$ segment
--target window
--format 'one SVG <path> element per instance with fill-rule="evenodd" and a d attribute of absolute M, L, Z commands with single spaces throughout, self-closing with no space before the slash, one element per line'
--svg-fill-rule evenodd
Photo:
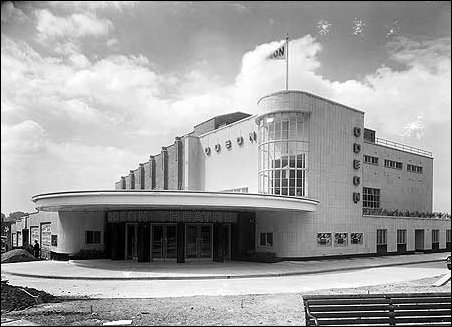
<path fill-rule="evenodd" d="M 397 244 L 406 244 L 406 229 L 398 229 L 397 232 Z"/>
<path fill-rule="evenodd" d="M 17 246 L 23 246 L 22 234 L 21 232 L 17 232 Z"/>
<path fill-rule="evenodd" d="M 51 246 L 57 246 L 57 235 L 51 235 Z"/>
<path fill-rule="evenodd" d="M 407 171 L 414 172 L 422 174 L 423 172 L 423 168 L 420 166 L 413 165 L 411 164 L 407 164 Z"/>
<path fill-rule="evenodd" d="M 447 229 L 446 232 L 446 242 L 451 242 L 451 229 Z"/>
<path fill-rule="evenodd" d="M 346 233 L 335 233 L 335 246 L 347 246 L 348 244 L 348 234 Z"/>
<path fill-rule="evenodd" d="M 351 244 L 363 244 L 363 233 L 351 233 Z"/>
<path fill-rule="evenodd" d="M 378 157 L 376 157 L 368 155 L 364 155 L 364 163 L 372 164 L 377 165 L 378 165 Z"/>
<path fill-rule="evenodd" d="M 432 243 L 439 243 L 439 230 L 437 229 L 433 229 L 432 232 Z"/>
<path fill-rule="evenodd" d="M 332 242 L 331 241 L 331 233 L 318 233 L 317 236 L 317 245 L 320 246 L 331 246 Z"/>
<path fill-rule="evenodd" d="M 100 244 L 101 242 L 101 232 L 99 231 L 86 231 L 85 237 L 85 243 L 88 244 Z"/>
<path fill-rule="evenodd" d="M 380 189 L 378 189 L 363 187 L 363 207 L 366 208 L 380 208 Z"/>
<path fill-rule="evenodd" d="M 260 233 L 260 246 L 265 247 L 272 247 L 273 245 L 273 233 Z"/>
<path fill-rule="evenodd" d="M 385 159 L 384 164 L 385 167 L 390 168 L 398 169 L 402 169 L 403 164 L 401 163 L 403 162 L 399 162 L 391 160 Z"/>
<path fill-rule="evenodd" d="M 386 245 L 387 243 L 387 229 L 377 229 L 377 245 Z"/>
<path fill-rule="evenodd" d="M 307 175 L 309 128 L 309 124 L 305 124 L 308 118 L 308 114 L 293 112 L 280 113 L 270 114 L 262 118 L 259 122 L 259 137 L 258 154 L 259 176 L 259 193 L 299 197 L 307 196 Z"/>

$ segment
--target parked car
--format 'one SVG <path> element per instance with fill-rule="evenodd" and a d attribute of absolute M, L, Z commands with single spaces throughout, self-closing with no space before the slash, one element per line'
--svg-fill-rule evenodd
<path fill-rule="evenodd" d="M 446 260 L 447 267 L 450 271 L 451 269 L 451 255 L 449 255 Z"/>

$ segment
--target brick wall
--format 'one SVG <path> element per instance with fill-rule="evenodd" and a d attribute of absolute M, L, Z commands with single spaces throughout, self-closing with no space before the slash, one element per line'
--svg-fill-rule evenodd
<path fill-rule="evenodd" d="M 163 168 L 162 163 L 163 165 L 162 158 L 162 154 L 159 154 L 154 157 L 155 159 L 155 183 L 156 181 L 155 189 L 159 190 L 163 190 Z"/>
<path fill-rule="evenodd" d="M 151 165 L 149 161 L 145 163 L 144 163 L 143 167 L 144 179 L 144 189 L 148 189 L 147 190 L 151 189 Z"/>
<path fill-rule="evenodd" d="M 167 162 L 168 186 L 168 190 L 178 190 L 183 189 L 183 178 L 182 174 L 183 168 L 183 146 L 180 138 L 176 138 L 175 143 L 167 148 L 168 158 Z"/>

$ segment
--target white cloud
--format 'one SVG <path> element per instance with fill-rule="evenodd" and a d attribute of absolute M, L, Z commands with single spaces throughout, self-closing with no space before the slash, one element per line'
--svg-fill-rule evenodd
<path fill-rule="evenodd" d="M 1 5 L 1 23 L 4 24 L 14 24 L 21 23 L 25 22 L 28 18 L 23 12 L 22 10 L 14 6 L 14 4 L 10 1 L 4 1 Z"/>
<path fill-rule="evenodd" d="M 25 211 L 33 211 L 31 197 L 36 194 L 48 192 L 74 190 L 74 185 L 78 189 L 97 189 L 106 188 L 110 189 L 114 182 L 114 178 L 119 178 L 119 174 L 124 171 L 124 167 L 131 167 L 136 166 L 141 157 L 125 149 L 121 149 L 111 146 L 86 145 L 78 142 L 54 142 L 38 123 L 28 120 L 16 125 L 10 126 L 2 125 L 1 152 L 2 156 L 1 167 L 2 173 L 1 186 L 2 190 L 1 194 L 2 212 L 9 212 L 19 208 Z"/>
<path fill-rule="evenodd" d="M 72 9 L 79 9 L 84 10 L 95 11 L 101 9 L 112 8 L 117 10 L 122 11 L 122 8 L 133 7 L 137 5 L 140 1 L 51 1 L 47 2 L 54 7 L 69 7 Z"/>
<path fill-rule="evenodd" d="M 37 23 L 36 27 L 38 31 L 38 40 L 43 41 L 61 38 L 63 37 L 78 38 L 86 36 L 93 36 L 95 37 L 108 35 L 109 31 L 114 27 L 110 20 L 103 18 L 98 18 L 95 14 L 86 12 L 84 13 L 75 13 L 65 17 L 55 16 L 49 9 L 41 9 L 36 11 Z"/>
<path fill-rule="evenodd" d="M 39 149 L 33 158 L 33 169 L 28 170 L 19 165 L 9 165 L 2 160 L 2 171 L 12 178 L 2 179 L 2 190 L 10 190 L 18 199 L 39 192 L 45 186 L 47 191 L 62 189 L 111 188 L 120 175 L 135 167 L 163 145 L 172 143 L 174 137 L 191 131 L 192 126 L 215 115 L 238 110 L 253 113 L 257 112 L 256 103 L 261 96 L 284 89 L 285 73 L 285 61 L 270 61 L 263 58 L 281 43 L 261 44 L 243 56 L 241 70 L 232 84 L 226 85 L 216 76 L 196 69 L 180 75 L 163 75 L 154 70 L 152 64 L 143 56 L 111 56 L 92 62 L 74 47 L 67 58 L 43 57 L 24 43 L 16 43 L 2 36 L 2 124 L 6 124 L 6 135 L 2 134 L 2 158 L 26 158 L 25 152 L 16 151 L 16 146 L 33 134 L 40 135 L 32 144 L 24 144 L 32 149 Z M 343 82 L 329 81 L 317 73 L 322 46 L 311 35 L 290 42 L 290 89 L 301 89 L 365 111 L 366 125 L 377 130 L 378 136 L 433 151 L 435 158 L 435 208 L 450 211 L 450 63 L 450 41 L 442 39 L 425 43 L 400 38 L 387 47 L 392 59 L 406 66 L 402 71 L 383 66 L 363 79 Z M 15 180 L 19 171 L 34 187 L 26 187 Z M 8 204 L 9 211 L 21 209 Z"/>
<path fill-rule="evenodd" d="M 119 43 L 118 39 L 115 38 L 111 38 L 107 40 L 107 46 L 111 48 L 116 48 L 117 44 Z"/>

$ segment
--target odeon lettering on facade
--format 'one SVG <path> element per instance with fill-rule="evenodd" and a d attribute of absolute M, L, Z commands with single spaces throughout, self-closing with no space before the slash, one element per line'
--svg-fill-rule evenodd
<path fill-rule="evenodd" d="M 12 246 L 19 247 L 38 240 L 41 245 L 43 257 L 58 259 L 105 257 L 115 260 L 160 261 L 186 262 L 196 260 L 218 261 L 258 259 L 303 259 L 317 257 L 376 255 L 450 250 L 450 217 L 431 217 L 432 197 L 433 155 L 427 151 L 377 138 L 375 131 L 364 127 L 364 112 L 303 91 L 283 91 L 265 96 L 258 101 L 257 115 L 236 112 L 214 117 L 195 126 L 192 132 L 175 138 L 174 143 L 161 149 L 160 153 L 152 155 L 116 182 L 114 190 L 61 192 L 36 195 L 32 199 L 39 211 L 12 225 Z"/>

